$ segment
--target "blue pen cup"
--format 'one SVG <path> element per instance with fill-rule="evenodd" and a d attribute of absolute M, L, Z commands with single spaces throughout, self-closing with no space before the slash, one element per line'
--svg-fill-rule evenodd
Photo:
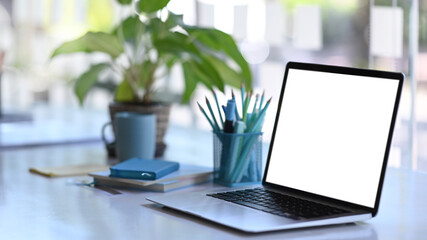
<path fill-rule="evenodd" d="M 262 132 L 252 133 L 243 133 L 241 134 L 233 133 L 213 132 L 214 156 L 214 182 L 226 186 L 232 187 L 260 183 L 262 178 Z"/>

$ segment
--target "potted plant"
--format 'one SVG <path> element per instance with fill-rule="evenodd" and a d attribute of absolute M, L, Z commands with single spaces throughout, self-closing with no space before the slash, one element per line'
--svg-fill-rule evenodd
<path fill-rule="evenodd" d="M 114 100 L 110 105 L 110 115 L 112 119 L 116 111 L 133 111 L 156 114 L 158 128 L 156 156 L 162 156 L 165 146 L 163 140 L 169 116 L 170 105 L 163 100 L 167 97 L 155 92 L 155 86 L 159 79 L 169 74 L 173 66 L 178 65 L 182 67 L 185 83 L 185 88 L 181 95 L 181 99 L 184 104 L 189 101 L 196 86 L 200 83 L 209 89 L 218 89 L 223 92 L 225 85 L 239 87 L 242 83 L 251 88 L 252 80 L 249 67 L 231 36 L 221 31 L 215 29 L 188 25 L 183 23 L 182 17 L 167 10 L 166 6 L 170 0 L 155 1 L 147 0 L 141 0 L 133 5 L 138 13 L 124 19 L 110 32 L 88 32 L 80 38 L 64 43 L 53 51 L 52 58 L 59 55 L 80 52 L 90 53 L 99 52 L 109 55 L 109 61 L 93 65 L 75 80 L 74 91 L 81 105 L 83 103 L 88 92 L 96 86 L 106 85 L 105 74 L 109 72 L 118 77 L 118 81 L 112 81 L 114 90 Z M 118 0 L 122 7 L 132 7 L 132 0 Z"/>

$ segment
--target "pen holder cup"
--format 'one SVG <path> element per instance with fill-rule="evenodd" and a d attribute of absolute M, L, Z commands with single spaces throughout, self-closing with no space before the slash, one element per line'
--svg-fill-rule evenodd
<path fill-rule="evenodd" d="M 237 134 L 238 133 L 233 133 L 213 132 L 214 140 L 214 182 L 222 185 L 231 187 L 255 184 L 261 182 L 262 168 L 261 164 L 262 160 L 262 132 Z"/>

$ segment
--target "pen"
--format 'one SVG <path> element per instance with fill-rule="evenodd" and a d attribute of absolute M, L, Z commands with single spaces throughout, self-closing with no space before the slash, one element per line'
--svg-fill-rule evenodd
<path fill-rule="evenodd" d="M 224 132 L 227 133 L 232 133 L 233 131 L 233 125 L 235 118 L 235 107 L 236 105 L 234 100 L 232 99 L 230 100 L 228 100 L 226 110 L 226 115 L 225 117 L 226 119 L 224 123 Z"/>
<path fill-rule="evenodd" d="M 222 108 L 223 110 L 225 116 L 227 111 L 226 109 L 226 106 L 222 105 Z"/>

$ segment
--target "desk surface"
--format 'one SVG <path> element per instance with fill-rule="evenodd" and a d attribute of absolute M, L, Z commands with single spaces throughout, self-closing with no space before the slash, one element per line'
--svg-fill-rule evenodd
<path fill-rule="evenodd" d="M 369 221 L 353 224 L 251 235 L 232 230 L 213 223 L 196 218 L 168 209 L 164 209 L 145 200 L 146 196 L 159 193 L 122 191 L 122 194 L 112 194 L 101 190 L 77 184 L 82 180 L 87 180 L 87 177 L 60 178 L 52 179 L 29 173 L 27 168 L 34 167 L 84 163 L 106 163 L 105 151 L 100 143 L 81 145 L 54 146 L 4 151 L 0 152 L 0 231 L 2 238 L 13 239 L 208 239 L 241 239 L 246 238 L 271 239 L 424 239 L 427 234 L 427 213 L 427 175 L 398 169 L 388 169 L 386 177 L 381 206 L 377 217 Z M 179 191 L 195 191 L 218 186 L 208 183 Z"/>

